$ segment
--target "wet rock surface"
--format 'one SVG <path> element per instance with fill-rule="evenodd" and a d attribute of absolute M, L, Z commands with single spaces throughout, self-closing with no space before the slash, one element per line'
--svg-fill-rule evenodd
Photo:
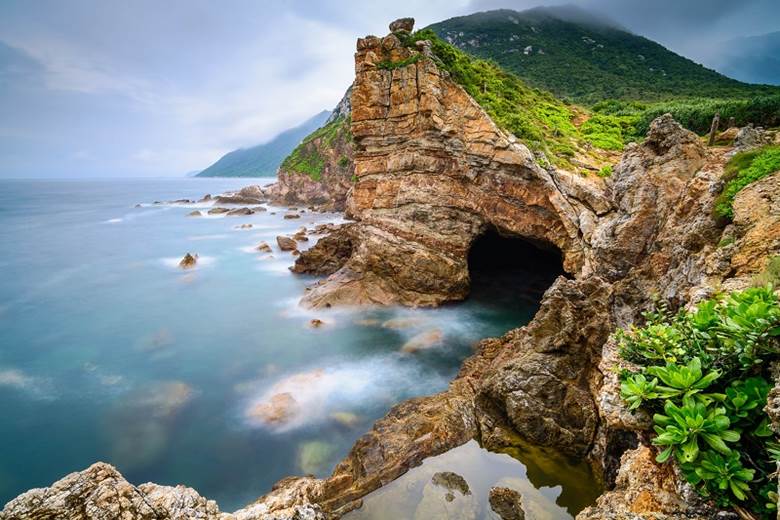
<path fill-rule="evenodd" d="M 494 487 L 490 489 L 489 502 L 492 510 L 503 520 L 525 520 L 525 514 L 522 502 L 522 497 L 520 493 L 512 489 L 504 487 Z"/>

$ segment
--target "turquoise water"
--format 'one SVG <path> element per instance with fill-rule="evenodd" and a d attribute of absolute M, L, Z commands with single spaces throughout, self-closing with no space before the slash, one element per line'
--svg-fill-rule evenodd
<path fill-rule="evenodd" d="M 247 185 L 246 180 L 178 179 L 172 180 L 50 181 L 0 181 L 0 505 L 29 488 L 43 486 L 101 459 L 117 466 L 131 482 L 183 483 L 218 501 L 222 510 L 235 510 L 267 491 L 278 478 L 305 472 L 325 476 L 361 434 L 393 404 L 408 397 L 442 391 L 478 339 L 499 334 L 530 320 L 542 290 L 552 281 L 530 275 L 512 284 L 485 282 L 468 302 L 435 310 L 384 309 L 380 310 L 305 312 L 296 305 L 310 279 L 288 273 L 294 257 L 276 250 L 274 236 L 319 222 L 339 221 L 339 216 L 306 213 L 301 220 L 282 220 L 283 210 L 244 217 L 186 218 L 193 206 L 152 205 L 152 201 L 199 197 Z M 250 412 L 279 393 L 289 393 L 300 407 L 284 424 L 267 425 Z M 413 354 L 400 351 L 405 342 L 422 332 L 443 337 L 438 345 Z M 201 255 L 198 269 L 182 272 L 175 264 L 187 251 Z M 273 259 L 251 249 L 262 239 L 274 245 Z M 313 317 L 325 321 L 320 329 L 307 326 Z M 243 223 L 253 223 L 253 229 L 234 229 Z"/>

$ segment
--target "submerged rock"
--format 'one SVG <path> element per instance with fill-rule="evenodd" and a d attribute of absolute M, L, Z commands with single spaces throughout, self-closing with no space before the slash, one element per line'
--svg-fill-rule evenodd
<path fill-rule="evenodd" d="M 360 418 L 356 414 L 349 412 L 335 412 L 329 415 L 334 421 L 343 426 L 347 428 L 352 428 L 356 426 L 360 422 Z"/>
<path fill-rule="evenodd" d="M 248 415 L 270 425 L 278 425 L 287 423 L 295 416 L 301 412 L 297 402 L 290 392 L 286 392 L 273 395 L 267 402 L 260 403 L 254 406 L 248 411 Z"/>
<path fill-rule="evenodd" d="M 190 217 L 201 217 L 202 215 L 201 211 L 197 210 L 191 212 L 187 215 Z"/>
<path fill-rule="evenodd" d="M 422 350 L 428 349 L 441 343 L 444 335 L 440 329 L 431 329 L 415 336 L 405 343 L 402 347 L 402 352 L 409 353 L 413 353 Z"/>
<path fill-rule="evenodd" d="M 309 326 L 312 328 L 320 328 L 324 323 L 322 320 L 315 318 L 311 320 L 310 319 Z"/>
<path fill-rule="evenodd" d="M 179 267 L 183 269 L 190 269 L 195 267 L 197 263 L 198 257 L 197 253 L 194 255 L 188 252 L 184 256 L 179 263 Z"/>
<path fill-rule="evenodd" d="M 468 490 L 468 486 L 463 478 L 453 473 L 446 472 L 436 474 L 431 482 L 427 483 L 423 489 L 423 496 L 415 511 L 414 520 L 440 519 L 449 520 L 477 520 L 479 508 L 475 498 Z M 464 485 L 467 492 L 461 492 Z M 437 474 L 440 478 L 437 483 Z M 454 482 L 450 480 L 454 478 Z"/>
<path fill-rule="evenodd" d="M 285 219 L 298 219 L 302 216 L 298 213 L 290 212 L 286 213 L 285 213 L 283 217 Z"/>
<path fill-rule="evenodd" d="M 384 328 L 397 330 L 406 329 L 418 327 L 426 321 L 417 317 L 400 317 L 398 318 L 393 318 L 385 321 L 380 325 Z"/>
<path fill-rule="evenodd" d="M 327 470 L 327 466 L 331 458 L 335 452 L 335 447 L 333 444 L 321 441 L 311 441 L 301 445 L 298 456 L 299 467 L 304 474 L 311 475 L 322 473 L 323 471 Z"/>
<path fill-rule="evenodd" d="M 439 472 L 434 474 L 431 480 L 433 484 L 443 487 L 449 490 L 457 491 L 463 495 L 469 495 L 471 492 L 467 482 L 462 476 L 452 472 Z"/>
<path fill-rule="evenodd" d="M 503 487 L 491 487 L 489 494 L 489 503 L 492 510 L 503 520 L 525 520 L 525 513 L 523 509 L 522 498 L 520 493 L 509 488 Z"/>
<path fill-rule="evenodd" d="M 209 208 L 208 214 L 211 215 L 227 214 L 230 210 L 227 208 L 219 207 L 215 207 L 210 209 Z"/>

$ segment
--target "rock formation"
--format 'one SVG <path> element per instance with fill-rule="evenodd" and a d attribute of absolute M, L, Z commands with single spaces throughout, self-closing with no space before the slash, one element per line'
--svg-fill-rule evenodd
<path fill-rule="evenodd" d="M 183 257 L 178 264 L 180 268 L 185 269 L 189 269 L 194 268 L 197 264 L 198 254 L 192 254 L 188 252 Z"/>
<path fill-rule="evenodd" d="M 418 49 L 404 46 L 394 33 L 383 38 L 369 37 L 359 40 L 356 56 L 356 77 L 352 94 L 352 128 L 357 182 L 349 199 L 347 213 L 359 220 L 357 244 L 350 259 L 340 271 L 307 295 L 305 303 L 312 306 L 345 303 L 400 303 L 410 305 L 436 305 L 446 301 L 462 299 L 468 294 L 469 278 L 466 258 L 471 242 L 490 228 L 507 236 L 518 236 L 563 253 L 565 268 L 572 273 L 588 268 L 582 245 L 588 241 L 597 216 L 610 210 L 599 179 L 591 181 L 565 173 L 549 172 L 537 165 L 531 151 L 498 128 L 466 92 L 439 69 L 423 44 Z M 381 67 L 385 62 L 408 63 L 397 68 Z"/>
<path fill-rule="evenodd" d="M 277 173 L 278 181 L 267 187 L 265 191 L 272 200 L 282 205 L 299 204 L 314 206 L 321 210 L 344 211 L 347 195 L 353 184 L 354 169 L 352 136 L 350 129 L 351 101 L 352 87 L 350 87 L 323 127 L 310 134 L 282 163 Z"/>
<path fill-rule="evenodd" d="M 191 519 L 214 520 L 324 520 L 325 516 L 316 506 L 305 505 L 277 508 L 273 511 L 263 505 L 250 506 L 234 513 L 221 513 L 216 503 L 200 496 L 195 490 L 180 485 L 175 487 L 148 483 L 133 487 L 114 467 L 104 463 L 96 463 L 83 471 L 70 474 L 47 488 L 33 489 L 19 496 L 7 504 L 0 514 L 1 520 L 56 519 L 85 519 L 105 520 L 122 519 L 145 520 L 176 520 Z"/>

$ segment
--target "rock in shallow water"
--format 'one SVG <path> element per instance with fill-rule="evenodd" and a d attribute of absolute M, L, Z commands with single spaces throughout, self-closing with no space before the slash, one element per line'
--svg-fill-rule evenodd
<path fill-rule="evenodd" d="M 179 263 L 179 267 L 183 269 L 190 269 L 195 267 L 197 263 L 198 255 L 196 254 L 192 254 L 188 252 L 185 255 Z"/>
<path fill-rule="evenodd" d="M 503 487 L 492 487 L 489 493 L 489 503 L 492 510 L 501 517 L 501 520 L 525 520 L 525 514 L 522 504 L 522 497 L 520 493 L 509 488 Z"/>
<path fill-rule="evenodd" d="M 440 329 L 431 329 L 415 336 L 405 343 L 402 347 L 402 352 L 409 353 L 413 353 L 433 347 L 441 343 L 444 335 Z"/>
<path fill-rule="evenodd" d="M 277 243 L 281 251 L 293 251 L 297 249 L 297 243 L 292 238 L 282 235 L 276 237 Z"/>

